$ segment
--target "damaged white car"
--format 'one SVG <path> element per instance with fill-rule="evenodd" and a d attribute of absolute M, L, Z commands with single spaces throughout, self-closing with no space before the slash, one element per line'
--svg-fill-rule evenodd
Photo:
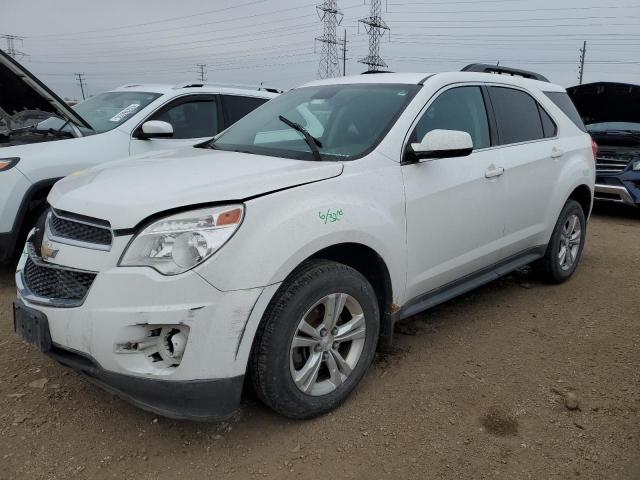
<path fill-rule="evenodd" d="M 549 282 L 560 283 L 572 277 L 580 261 L 593 197 L 595 166 L 591 139 L 549 96 L 567 95 L 563 88 L 541 80 L 468 71 L 434 74 L 386 73 L 317 81 L 285 93 L 247 115 L 209 143 L 94 167 L 58 182 L 48 196 L 52 209 L 30 236 L 16 272 L 15 331 L 60 363 L 78 370 L 104 388 L 145 409 L 170 417 L 203 420 L 223 419 L 237 409 L 244 386 L 251 383 L 266 405 L 291 418 L 309 418 L 328 412 L 344 401 L 364 377 L 377 348 L 390 346 L 394 323 L 535 261 Z"/>

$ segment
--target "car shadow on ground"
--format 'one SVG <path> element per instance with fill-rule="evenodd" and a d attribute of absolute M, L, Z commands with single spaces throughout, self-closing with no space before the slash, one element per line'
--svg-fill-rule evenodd
<path fill-rule="evenodd" d="M 592 214 L 593 216 L 605 218 L 613 218 L 626 219 L 640 221 L 640 208 L 622 204 L 603 202 L 596 202 L 593 207 Z"/>

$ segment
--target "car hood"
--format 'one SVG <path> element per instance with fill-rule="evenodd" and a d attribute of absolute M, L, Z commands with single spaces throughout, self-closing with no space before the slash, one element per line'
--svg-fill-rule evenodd
<path fill-rule="evenodd" d="M 49 203 L 57 209 L 108 221 L 114 229 L 130 229 L 153 214 L 181 207 L 217 202 L 238 201 L 283 189 L 339 176 L 344 166 L 339 162 L 321 162 L 297 160 L 192 147 L 183 149 L 165 151 L 103 164 L 71 175 L 56 183 L 48 197 Z"/>
<path fill-rule="evenodd" d="M 569 87 L 567 91 L 585 124 L 607 122 L 633 122 L 640 123 L 640 86 L 631 84 L 607 82 L 600 82 Z"/>
<path fill-rule="evenodd" d="M 21 127 L 20 120 L 31 112 L 37 117 L 38 112 L 50 113 L 90 129 L 90 125 L 76 112 L 28 70 L 14 59 L 0 50 L 0 122 L 3 128 L 15 129 Z M 5 125 L 8 117 L 11 125 Z"/>

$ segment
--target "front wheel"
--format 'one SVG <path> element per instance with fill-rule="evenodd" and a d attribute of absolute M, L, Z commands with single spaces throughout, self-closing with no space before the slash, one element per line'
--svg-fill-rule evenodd
<path fill-rule="evenodd" d="M 266 312 L 255 340 L 252 358 L 251 375 L 256 392 L 263 402 L 284 416 L 301 419 L 319 416 L 335 408 L 342 403 L 362 379 L 374 356 L 379 332 L 379 307 L 374 290 L 364 276 L 348 266 L 334 262 L 319 260 L 309 262 L 296 271 L 282 286 Z"/>
<path fill-rule="evenodd" d="M 579 203 L 570 199 L 566 203 L 558 219 L 546 251 L 545 256 L 540 262 L 543 278 L 551 283 L 561 283 L 569 279 L 574 273 L 581 258 L 586 236 L 586 220 L 584 212 Z"/>

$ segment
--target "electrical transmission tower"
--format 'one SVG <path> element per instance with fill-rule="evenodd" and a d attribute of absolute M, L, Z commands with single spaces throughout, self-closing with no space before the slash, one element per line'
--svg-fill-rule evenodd
<path fill-rule="evenodd" d="M 88 95 L 88 90 L 85 78 L 84 79 L 85 75 L 84 73 L 77 73 L 75 74 L 77 81 L 78 79 L 78 85 L 80 86 L 83 100 L 85 100 L 87 95 Z"/>
<path fill-rule="evenodd" d="M 367 56 L 359 60 L 359 62 L 369 66 L 368 71 L 378 71 L 382 68 L 386 68 L 387 64 L 383 60 L 380 55 L 380 39 L 387 32 L 391 30 L 381 16 L 381 0 L 370 0 L 371 4 L 369 16 L 359 20 L 360 23 L 364 24 L 365 30 L 369 37 L 369 52 Z"/>
<path fill-rule="evenodd" d="M 578 74 L 579 84 L 581 85 L 583 83 L 584 67 L 585 60 L 587 47 L 587 43 L 588 42 L 584 41 L 583 46 L 580 50 L 580 56 Z"/>
<path fill-rule="evenodd" d="M 198 68 L 198 79 L 203 82 L 207 81 L 206 70 L 207 64 L 195 64 Z"/>
<path fill-rule="evenodd" d="M 341 74 L 339 50 L 338 46 L 342 46 L 342 41 L 338 41 L 336 32 L 337 27 L 342 22 L 343 16 L 342 12 L 338 9 L 337 0 L 326 0 L 321 4 L 316 6 L 317 12 L 320 19 L 323 23 L 323 33 L 321 37 L 316 37 L 315 40 L 321 43 L 321 54 L 318 71 L 318 75 L 320 79 L 336 77 Z"/>
<path fill-rule="evenodd" d="M 0 36 L 0 38 L 4 38 L 7 46 L 6 53 L 10 56 L 15 59 L 21 58 L 25 56 L 23 52 L 16 50 L 15 45 L 16 41 L 22 42 L 24 37 L 14 35 L 4 34 Z"/>

